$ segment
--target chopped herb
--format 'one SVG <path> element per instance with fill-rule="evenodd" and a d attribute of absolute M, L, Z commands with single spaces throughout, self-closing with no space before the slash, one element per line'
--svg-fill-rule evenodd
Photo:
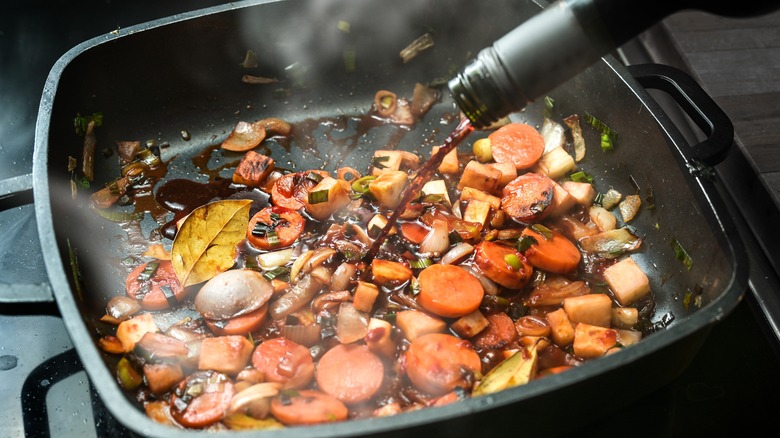
<path fill-rule="evenodd" d="M 337 27 L 341 32 L 348 33 L 350 32 L 350 25 L 349 21 L 341 20 L 337 22 Z"/>
<path fill-rule="evenodd" d="M 504 260 L 508 266 L 512 268 L 512 270 L 517 271 L 518 271 L 522 268 L 522 264 L 519 258 L 518 258 L 516 254 L 507 254 L 504 256 Z"/>
<path fill-rule="evenodd" d="M 318 183 L 322 181 L 323 180 L 323 176 L 316 172 L 310 171 L 305 174 L 305 178 L 316 183 Z"/>
<path fill-rule="evenodd" d="M 280 279 L 285 276 L 289 275 L 290 269 L 281 266 L 265 272 L 263 274 L 264 278 L 269 281 L 276 279 Z"/>
<path fill-rule="evenodd" d="M 545 96 L 544 101 L 545 106 L 543 110 L 543 117 L 550 119 L 551 119 L 553 115 L 554 104 L 555 100 L 548 96 Z"/>
<path fill-rule="evenodd" d="M 361 195 L 367 193 L 369 189 L 369 185 L 373 180 L 377 178 L 376 176 L 370 175 L 369 176 L 365 176 L 358 179 L 353 182 L 351 187 L 354 193 Z"/>
<path fill-rule="evenodd" d="M 532 236 L 526 235 L 519 238 L 517 242 L 516 247 L 519 252 L 523 253 L 534 244 L 538 244 L 537 240 Z"/>
<path fill-rule="evenodd" d="M 533 224 L 532 226 L 531 224 L 531 229 L 539 234 L 540 234 L 547 240 L 549 240 L 553 238 L 553 234 L 551 230 L 548 228 L 540 224 Z"/>
<path fill-rule="evenodd" d="M 692 269 L 693 262 L 687 251 L 683 248 L 681 244 L 676 238 L 671 238 L 671 245 L 674 251 L 675 251 L 675 255 L 676 259 L 681 261 L 685 265 L 688 270 Z"/>
<path fill-rule="evenodd" d="M 579 172 L 572 173 L 570 176 L 571 180 L 577 182 L 581 182 L 592 183 L 593 181 L 593 177 L 583 171 L 577 171 Z"/>
<path fill-rule="evenodd" d="M 265 236 L 270 247 L 274 247 L 279 246 L 281 242 L 280 239 L 277 234 L 275 230 L 268 230 Z"/>
<path fill-rule="evenodd" d="M 356 67 L 356 52 L 354 48 L 348 48 L 343 51 L 343 57 L 345 70 L 347 73 L 351 73 L 355 71 Z"/>
<path fill-rule="evenodd" d="M 383 163 L 390 160 L 390 156 L 374 156 L 371 160 L 370 165 L 378 169 L 384 169 L 388 167 Z"/>
<path fill-rule="evenodd" d="M 455 230 L 454 230 L 449 233 L 449 240 L 450 244 L 453 244 L 463 242 L 463 239 L 459 233 Z"/>
<path fill-rule="evenodd" d="M 646 203 L 646 207 L 644 208 L 651 210 L 655 208 L 655 201 L 653 192 L 652 187 L 647 188 Z"/>
<path fill-rule="evenodd" d="M 600 138 L 601 142 L 601 147 L 603 151 L 610 151 L 614 149 L 614 145 L 613 145 L 611 137 L 607 134 L 606 133 L 602 133 Z"/>
<path fill-rule="evenodd" d="M 74 119 L 74 125 L 75 131 L 77 135 L 81 136 L 85 134 L 87 129 L 87 125 L 92 121 L 96 122 L 95 123 L 95 127 L 99 127 L 102 126 L 103 120 L 103 115 L 100 111 L 87 116 L 82 116 L 79 112 Z"/>
<path fill-rule="evenodd" d="M 137 275 L 136 282 L 146 282 L 150 280 L 154 275 L 159 266 L 159 262 L 149 262 L 138 276 Z"/>
<path fill-rule="evenodd" d="M 315 204 L 323 203 L 328 201 L 328 196 L 329 190 L 320 190 L 318 191 L 308 193 L 308 204 Z"/>
<path fill-rule="evenodd" d="M 414 269 L 423 269 L 433 264 L 432 260 L 429 258 L 421 258 L 419 259 L 409 260 L 410 266 Z"/>

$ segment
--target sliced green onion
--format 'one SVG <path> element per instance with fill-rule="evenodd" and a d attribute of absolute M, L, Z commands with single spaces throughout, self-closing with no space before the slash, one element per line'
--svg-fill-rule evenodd
<path fill-rule="evenodd" d="M 337 29 L 345 33 L 349 33 L 350 31 L 350 25 L 349 21 L 341 20 L 337 22 Z"/>
<path fill-rule="evenodd" d="M 463 242 L 463 238 L 462 237 L 456 230 L 452 230 L 449 234 L 449 242 L 452 244 Z"/>
<path fill-rule="evenodd" d="M 602 132 L 601 137 L 601 147 L 603 151 L 610 151 L 614 149 L 614 148 L 611 137 L 607 134 Z"/>
<path fill-rule="evenodd" d="M 322 182 L 323 176 L 318 173 L 311 171 L 306 173 L 305 178 L 316 183 Z"/>
<path fill-rule="evenodd" d="M 290 271 L 289 268 L 283 267 L 277 267 L 273 269 L 262 273 L 264 278 L 269 281 L 288 275 Z"/>
<path fill-rule="evenodd" d="M 681 244 L 676 238 L 672 238 L 671 243 L 672 248 L 675 252 L 676 259 L 681 261 L 685 265 L 688 270 L 692 269 L 693 262 L 687 251 L 683 248 Z"/>
<path fill-rule="evenodd" d="M 83 116 L 78 112 L 74 120 L 74 125 L 75 131 L 77 135 L 84 135 L 86 132 L 87 126 L 91 121 L 95 121 L 95 127 L 99 127 L 102 126 L 103 120 L 103 114 L 100 112 L 96 112 L 91 115 Z"/>
<path fill-rule="evenodd" d="M 533 224 L 532 226 L 531 224 L 531 229 L 539 234 L 540 234 L 547 240 L 549 240 L 553 238 L 553 232 L 548 228 L 540 224 Z"/>
<path fill-rule="evenodd" d="M 113 222 L 121 223 L 126 222 L 135 222 L 139 221 L 143 218 L 144 214 L 143 212 L 121 212 L 119 211 L 93 207 L 93 210 L 100 216 L 104 218 Z"/>
<path fill-rule="evenodd" d="M 143 272 L 139 273 L 136 279 L 137 282 L 146 282 L 150 280 L 154 275 L 159 266 L 159 262 L 153 262 L 148 263 L 142 271 Z"/>
<path fill-rule="evenodd" d="M 504 256 L 504 260 L 508 266 L 510 266 L 513 270 L 518 271 L 522 268 L 522 264 L 520 260 L 517 256 L 516 254 L 507 254 Z"/>
<path fill-rule="evenodd" d="M 605 134 L 612 139 L 617 139 L 618 133 L 612 129 L 604 123 L 592 115 L 586 112 L 585 117 L 586 121 L 593 127 L 603 134 Z"/>
<path fill-rule="evenodd" d="M 137 371 L 126 357 L 122 357 L 118 362 L 116 370 L 118 380 L 123 389 L 128 390 L 135 390 L 143 381 L 143 377 L 141 373 Z"/>
<path fill-rule="evenodd" d="M 523 253 L 534 244 L 538 244 L 537 240 L 532 236 L 526 235 L 519 238 L 517 242 L 516 247 L 519 252 Z"/>
<path fill-rule="evenodd" d="M 391 157 L 387 156 L 374 156 L 371 160 L 370 165 L 377 168 L 378 169 L 383 169 L 388 167 L 382 163 L 389 161 Z"/>
<path fill-rule="evenodd" d="M 365 176 L 358 179 L 353 182 L 351 186 L 353 192 L 357 193 L 361 195 L 367 193 L 369 189 L 369 185 L 373 180 L 377 178 L 376 176 L 371 175 Z"/>
<path fill-rule="evenodd" d="M 545 106 L 543 112 L 543 117 L 548 118 L 552 118 L 555 100 L 548 96 L 545 96 L 544 101 Z"/>
<path fill-rule="evenodd" d="M 148 165 L 148 166 L 153 167 L 157 166 L 161 163 L 159 158 L 149 149 L 142 149 L 136 154 L 136 158 L 141 162 Z"/>
<path fill-rule="evenodd" d="M 429 258 L 421 258 L 419 259 L 411 260 L 409 261 L 410 265 L 413 269 L 423 269 L 433 264 L 432 260 Z"/>
<path fill-rule="evenodd" d="M 351 73 L 355 71 L 356 67 L 356 52 L 354 48 L 348 48 L 343 51 L 343 57 L 345 70 L 347 73 Z"/>
<path fill-rule="evenodd" d="M 315 204 L 323 203 L 328 201 L 328 190 L 319 190 L 321 191 L 308 192 L 308 203 L 312 205 Z"/>
<path fill-rule="evenodd" d="M 583 171 L 580 171 L 573 173 L 570 176 L 571 181 L 580 182 L 592 183 L 594 179 L 590 175 Z"/>
<path fill-rule="evenodd" d="M 274 247 L 278 246 L 281 242 L 275 230 L 268 230 L 265 236 L 267 240 L 269 246 Z"/>

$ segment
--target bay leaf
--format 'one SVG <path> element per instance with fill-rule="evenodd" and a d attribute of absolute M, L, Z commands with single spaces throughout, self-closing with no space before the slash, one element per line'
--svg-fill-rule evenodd
<path fill-rule="evenodd" d="M 235 262 L 238 243 L 246 237 L 251 200 L 221 200 L 204 205 L 192 211 L 184 221 L 174 240 L 171 251 L 171 260 L 178 279 L 184 287 L 206 281 L 218 274 L 231 268 Z"/>

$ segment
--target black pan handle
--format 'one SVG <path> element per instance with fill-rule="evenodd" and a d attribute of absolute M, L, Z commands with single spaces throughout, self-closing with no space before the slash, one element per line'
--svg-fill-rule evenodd
<path fill-rule="evenodd" d="M 725 159 L 733 143 L 734 133 L 733 125 L 730 119 L 710 96 L 695 80 L 682 70 L 667 65 L 651 64 L 639 64 L 628 66 L 629 73 L 645 88 L 661 90 L 670 95 L 697 126 L 707 135 L 706 139 L 697 144 L 689 146 L 690 150 L 689 160 L 704 163 L 710 166 L 714 166 Z"/>
<path fill-rule="evenodd" d="M 49 283 L 13 283 L 15 284 L 6 283 L 0 279 L 0 303 L 51 303 L 55 301 Z M 0 181 L 0 211 L 6 210 L 16 207 L 33 203 L 33 192 L 32 188 L 33 174 L 26 174 Z"/>

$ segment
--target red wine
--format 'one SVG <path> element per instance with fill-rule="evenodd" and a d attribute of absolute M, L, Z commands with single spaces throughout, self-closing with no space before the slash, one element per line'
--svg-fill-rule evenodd
<path fill-rule="evenodd" d="M 402 199 L 398 207 L 393 211 L 386 224 L 380 232 L 363 258 L 364 261 L 369 262 L 375 258 L 379 250 L 400 216 L 404 211 L 409 202 L 415 198 L 426 182 L 428 182 L 446 155 L 460 144 L 474 129 L 474 127 L 469 120 L 464 118 L 450 134 L 445 140 L 443 146 L 425 162 L 411 182 L 405 189 L 402 195 Z"/>

